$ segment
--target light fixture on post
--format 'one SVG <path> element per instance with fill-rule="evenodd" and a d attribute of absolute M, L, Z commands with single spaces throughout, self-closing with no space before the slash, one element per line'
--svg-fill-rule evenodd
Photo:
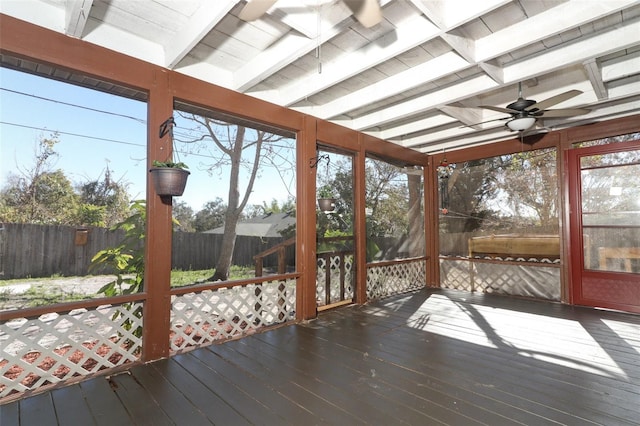
<path fill-rule="evenodd" d="M 526 130 L 530 128 L 535 124 L 536 118 L 530 116 L 522 115 L 514 118 L 506 123 L 507 127 L 514 131 L 518 131 L 521 132 Z"/>

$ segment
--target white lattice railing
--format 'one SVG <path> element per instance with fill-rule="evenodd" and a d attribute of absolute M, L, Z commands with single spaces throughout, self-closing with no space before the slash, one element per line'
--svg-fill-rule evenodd
<path fill-rule="evenodd" d="M 367 296 L 368 300 L 379 299 L 393 295 L 424 288 L 426 284 L 426 263 L 424 258 L 405 260 L 394 262 L 386 262 L 379 264 L 369 264 L 367 268 Z"/>
<path fill-rule="evenodd" d="M 507 258 L 503 260 L 499 258 L 474 259 L 462 258 L 440 258 L 440 286 L 444 288 L 474 292 L 495 293 L 531 297 L 553 300 L 560 300 L 560 261 L 544 260 L 531 260 Z"/>
<path fill-rule="evenodd" d="M 259 328 L 285 322 L 295 319 L 296 289 L 296 278 L 268 281 L 262 283 L 205 290 L 181 294 L 172 295 L 170 346 L 172 351 L 176 352 L 255 332 Z"/>
<path fill-rule="evenodd" d="M 89 376 L 100 370 L 114 367 L 137 360 L 141 351 L 142 339 L 137 336 L 142 328 L 142 302 L 135 302 L 116 306 L 108 305 L 85 309 L 78 309 L 67 312 L 52 312 L 33 317 L 17 318 L 0 323 L 0 398 L 19 392 L 29 391 L 78 376 Z"/>
<path fill-rule="evenodd" d="M 321 306 L 353 298 L 353 284 L 354 254 L 350 251 L 325 253 L 317 255 L 316 283 L 316 297 L 318 306 Z"/>

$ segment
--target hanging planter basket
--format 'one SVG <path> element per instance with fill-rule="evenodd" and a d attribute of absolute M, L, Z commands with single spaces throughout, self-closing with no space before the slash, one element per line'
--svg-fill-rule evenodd
<path fill-rule="evenodd" d="M 183 194 L 190 171 L 181 168 L 163 167 L 152 167 L 150 170 L 154 183 L 156 193 L 161 196 L 180 196 Z"/>
<path fill-rule="evenodd" d="M 334 198 L 320 198 L 316 201 L 318 201 L 318 205 L 321 211 L 328 212 L 334 211 L 336 206 L 336 199 Z"/>

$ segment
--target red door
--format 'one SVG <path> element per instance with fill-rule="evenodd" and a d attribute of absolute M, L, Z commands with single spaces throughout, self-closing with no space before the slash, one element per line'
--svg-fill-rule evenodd
<path fill-rule="evenodd" d="M 571 295 L 574 304 L 615 309 L 640 313 L 640 140 L 578 149 L 568 151 L 570 226 Z"/>

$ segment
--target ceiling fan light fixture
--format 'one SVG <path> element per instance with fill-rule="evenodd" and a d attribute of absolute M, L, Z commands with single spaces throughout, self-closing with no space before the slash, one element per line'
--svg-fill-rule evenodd
<path fill-rule="evenodd" d="M 517 117 L 507 122 L 506 124 L 511 130 L 516 131 L 524 131 L 532 127 L 536 121 L 535 117 Z"/>

